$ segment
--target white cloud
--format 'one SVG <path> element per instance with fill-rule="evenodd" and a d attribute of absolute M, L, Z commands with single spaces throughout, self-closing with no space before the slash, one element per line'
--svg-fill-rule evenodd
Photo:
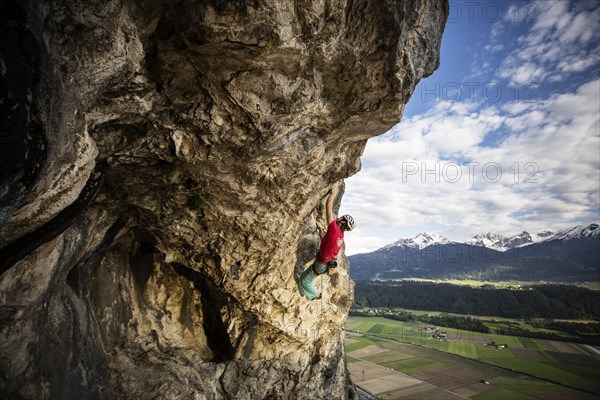
<path fill-rule="evenodd" d="M 458 241 L 486 231 L 512 235 L 522 231 L 538 232 L 546 229 L 557 230 L 586 221 L 599 221 L 600 196 L 600 81 L 597 76 L 600 60 L 599 6 L 597 2 L 567 1 L 559 0 L 530 3 L 511 3 L 514 8 L 492 26 L 489 41 L 482 46 L 482 52 L 473 58 L 470 82 L 481 82 L 484 78 L 499 85 L 513 82 L 508 91 L 522 89 L 512 102 L 492 101 L 484 95 L 462 96 L 458 102 L 449 101 L 453 94 L 444 92 L 441 83 L 437 102 L 428 111 L 405 119 L 386 134 L 370 141 L 362 158 L 364 170 L 347 181 L 347 192 L 342 205 L 345 211 L 354 215 L 361 228 L 347 237 L 348 254 L 372 251 L 401 237 L 409 237 L 420 231 L 435 231 Z M 552 82 L 559 88 L 542 98 L 537 89 L 547 90 Z M 576 87 L 566 85 L 584 81 Z M 523 84 L 536 83 L 531 88 Z"/>
<path fill-rule="evenodd" d="M 594 213 L 600 197 L 600 139 L 599 135 L 600 81 L 594 80 L 580 86 L 576 91 L 553 96 L 546 100 L 533 103 L 506 104 L 502 107 L 488 106 L 473 112 L 473 107 L 459 103 L 437 105 L 436 111 L 404 120 L 388 133 L 367 144 L 363 159 L 368 161 L 369 168 L 348 180 L 344 208 L 360 222 L 366 242 L 361 242 L 363 235 L 355 235 L 354 243 L 362 249 L 371 251 L 398 238 L 374 235 L 371 231 L 387 227 L 400 232 L 408 228 L 434 225 L 444 232 L 475 234 L 491 230 L 509 235 L 527 229 L 534 231 L 563 227 L 565 222 L 587 218 L 591 221 L 599 219 Z M 482 146 L 482 138 L 499 130 L 507 129 L 511 133 L 495 147 Z"/>
<path fill-rule="evenodd" d="M 532 32 L 545 32 L 554 29 L 564 29 L 569 23 L 571 16 L 568 9 L 569 3 L 562 0 L 556 0 L 552 1 L 544 0 L 535 2 L 530 9 L 531 12 L 536 21 L 532 29 Z M 531 37 L 530 35 L 527 39 Z"/>
<path fill-rule="evenodd" d="M 521 63 L 517 61 L 503 65 L 503 68 L 498 71 L 498 75 L 502 78 L 509 79 L 513 82 L 523 83 L 538 82 L 542 80 L 547 74 L 545 68 L 534 63 Z"/>
<path fill-rule="evenodd" d="M 483 59 L 489 58 L 501 47 L 514 49 L 501 63 L 496 72 L 499 77 L 518 83 L 539 82 L 557 82 L 565 79 L 567 74 L 583 71 L 598 65 L 599 59 L 598 52 L 600 9 L 596 3 L 594 9 L 578 7 L 578 2 L 570 2 L 562 0 L 544 0 L 524 5 L 513 5 L 503 20 L 497 22 L 490 32 L 490 43 L 484 46 Z M 512 39 L 507 35 L 500 36 L 495 32 L 522 29 L 530 21 L 535 21 L 526 34 Z"/>
<path fill-rule="evenodd" d="M 558 29 L 558 38 L 562 43 L 566 44 L 578 41 L 585 44 L 595 38 L 598 38 L 598 34 L 597 30 L 600 17 L 600 9 L 595 10 L 590 12 L 586 11 L 583 11 L 570 18 L 567 24 Z"/>
<path fill-rule="evenodd" d="M 589 57 L 585 58 L 575 56 L 568 59 L 560 62 L 557 67 L 564 73 L 581 72 L 595 65 L 599 65 L 600 57 L 596 54 L 594 54 Z"/>
<path fill-rule="evenodd" d="M 484 50 L 488 51 L 492 53 L 498 52 L 504 50 L 505 48 L 503 44 L 498 43 L 498 44 L 484 46 Z"/>
<path fill-rule="evenodd" d="M 364 233 L 359 227 L 350 232 L 345 235 L 346 251 L 346 255 L 358 254 L 368 252 L 378 249 L 396 240 L 392 237 L 369 235 Z"/>
<path fill-rule="evenodd" d="M 600 91 L 598 80 L 594 80 L 584 84 L 578 88 L 577 93 L 569 93 L 556 95 L 548 101 L 548 107 L 554 118 L 559 118 L 561 121 L 573 119 L 581 122 L 591 120 L 587 117 L 595 115 L 599 112 L 599 105 L 598 94 Z M 598 119 L 591 118 L 593 121 Z"/>

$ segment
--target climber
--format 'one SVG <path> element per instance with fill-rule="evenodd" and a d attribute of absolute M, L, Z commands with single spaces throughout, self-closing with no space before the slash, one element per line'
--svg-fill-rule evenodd
<path fill-rule="evenodd" d="M 325 235 L 322 237 L 320 247 L 315 260 L 302 274 L 300 278 L 301 285 L 308 299 L 311 300 L 322 297 L 313 282 L 316 277 L 321 274 L 328 273 L 331 268 L 335 268 L 337 264 L 336 258 L 344 242 L 344 231 L 349 231 L 353 229 L 355 225 L 353 218 L 349 215 L 345 215 L 335 220 L 333 212 L 333 194 L 330 189 L 326 202 L 326 214 L 328 226 Z"/>

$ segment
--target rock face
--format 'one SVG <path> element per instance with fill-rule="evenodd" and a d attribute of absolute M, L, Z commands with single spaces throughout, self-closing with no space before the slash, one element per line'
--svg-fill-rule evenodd
<path fill-rule="evenodd" d="M 322 277 L 323 301 L 308 302 L 298 291 L 298 275 L 313 256 L 319 241 L 317 226 L 324 226 L 323 198 L 330 186 L 336 188 L 338 208 L 343 191 L 343 179 L 360 170 L 359 157 L 368 138 L 382 133 L 397 122 L 417 82 L 438 67 L 441 36 L 449 8 L 445 0 L 363 1 L 359 0 L 237 1 L 209 0 L 155 1 L 113 0 L 1 0 L 0 5 L 0 164 L 0 397 L 8 399 L 284 399 L 346 398 L 347 377 L 341 331 L 354 295 L 347 262 L 342 256 L 336 273 Z"/>

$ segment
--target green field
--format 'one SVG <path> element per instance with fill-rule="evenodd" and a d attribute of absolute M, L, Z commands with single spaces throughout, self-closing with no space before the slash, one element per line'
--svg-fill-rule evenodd
<path fill-rule="evenodd" d="M 529 281 L 483 281 L 479 280 L 459 279 L 447 279 L 443 280 L 420 278 L 404 278 L 399 281 L 422 282 L 443 283 L 466 286 L 475 287 L 488 286 L 492 286 L 496 288 L 504 288 L 519 287 L 535 285 L 539 284 L 539 282 Z"/>
<path fill-rule="evenodd" d="M 346 327 L 349 331 L 366 333 L 374 336 L 417 345 L 437 350 L 512 370 L 550 381 L 600 393 L 600 357 L 590 352 L 582 346 L 575 343 L 555 342 L 525 337 L 518 337 L 477 333 L 451 328 L 441 328 L 447 335 L 447 340 L 433 339 L 431 332 L 426 332 L 425 327 L 433 327 L 421 323 L 396 321 L 380 317 L 350 317 Z M 436 361 L 414 359 L 401 355 L 388 352 L 371 355 L 368 361 L 409 374 L 440 366 Z M 515 381 L 501 381 L 496 386 L 497 395 L 490 392 L 481 393 L 477 399 L 505 398 L 506 390 L 515 391 Z M 362 337 L 360 341 L 347 347 L 347 351 L 371 344 L 382 345 Z M 534 398 L 531 390 L 527 393 L 517 390 L 521 397 L 509 398 Z M 506 345 L 506 348 L 498 348 L 488 345 L 492 343 Z M 535 383 L 541 385 L 545 383 Z"/>
<path fill-rule="evenodd" d="M 520 338 L 520 343 L 525 347 L 529 349 L 533 349 L 538 350 L 536 349 L 541 349 L 540 345 L 538 344 L 536 340 L 529 338 L 528 338 L 522 337 L 524 338 Z"/>
<path fill-rule="evenodd" d="M 353 338 L 358 341 L 347 346 L 346 347 L 346 352 L 348 353 L 370 345 L 380 346 L 382 345 L 377 342 L 364 337 L 355 337 L 357 338 Z"/>
<path fill-rule="evenodd" d="M 419 278 L 403 278 L 398 281 L 421 282 L 446 283 L 456 285 L 460 285 L 473 287 L 492 286 L 499 289 L 503 288 L 520 287 L 539 285 L 539 282 L 535 281 L 487 281 L 463 279 L 448 279 L 444 280 Z M 587 288 L 591 290 L 600 290 L 600 284 L 596 283 L 577 284 L 576 286 Z"/>
<path fill-rule="evenodd" d="M 572 332 L 567 332 L 539 327 L 539 323 L 546 320 L 540 318 L 527 321 L 523 320 L 510 318 L 489 316 L 468 315 L 469 318 L 480 321 L 492 332 L 531 332 L 527 336 L 537 337 L 541 333 L 558 340 L 569 341 L 579 341 L 585 339 Z M 455 317 L 466 317 L 461 314 L 434 311 L 406 309 L 404 308 L 384 309 L 404 317 L 411 316 L 417 318 L 424 316 L 431 317 L 442 317 L 446 316 Z M 382 326 L 375 329 L 386 329 L 389 331 L 380 333 L 392 334 L 403 333 L 396 327 Z M 570 322 L 582 324 L 591 323 L 597 323 L 593 320 L 553 320 L 556 322 Z M 353 310 L 360 312 L 369 312 L 370 309 L 363 309 Z M 481 333 L 470 332 L 471 335 Z"/>
<path fill-rule="evenodd" d="M 432 368 L 441 366 L 441 364 L 436 362 L 424 359 L 413 357 L 407 359 L 394 361 L 390 362 L 380 363 L 380 365 L 390 368 L 396 371 L 400 371 L 404 373 L 409 375 Z"/>
<path fill-rule="evenodd" d="M 483 393 L 473 397 L 476 400 L 494 400 L 517 399 L 537 399 L 528 393 L 539 393 L 550 392 L 554 393 L 554 398 L 563 398 L 568 399 L 572 393 L 567 389 L 559 386 L 537 381 L 530 381 L 525 382 L 521 379 L 505 377 L 498 377 L 490 379 L 490 383 L 496 388 L 489 392 Z M 564 393 L 564 397 L 560 396 Z"/>

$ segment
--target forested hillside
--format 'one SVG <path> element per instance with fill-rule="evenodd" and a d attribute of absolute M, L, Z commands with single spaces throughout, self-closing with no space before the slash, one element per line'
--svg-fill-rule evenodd
<path fill-rule="evenodd" d="M 509 289 L 477 288 L 440 283 L 411 282 L 388 283 L 387 282 L 356 282 L 355 293 L 355 304 L 360 307 L 400 307 L 408 309 L 438 311 L 454 313 L 513 318 L 596 319 L 600 319 L 600 293 L 582 287 L 555 285 L 540 285 L 518 290 Z"/>

